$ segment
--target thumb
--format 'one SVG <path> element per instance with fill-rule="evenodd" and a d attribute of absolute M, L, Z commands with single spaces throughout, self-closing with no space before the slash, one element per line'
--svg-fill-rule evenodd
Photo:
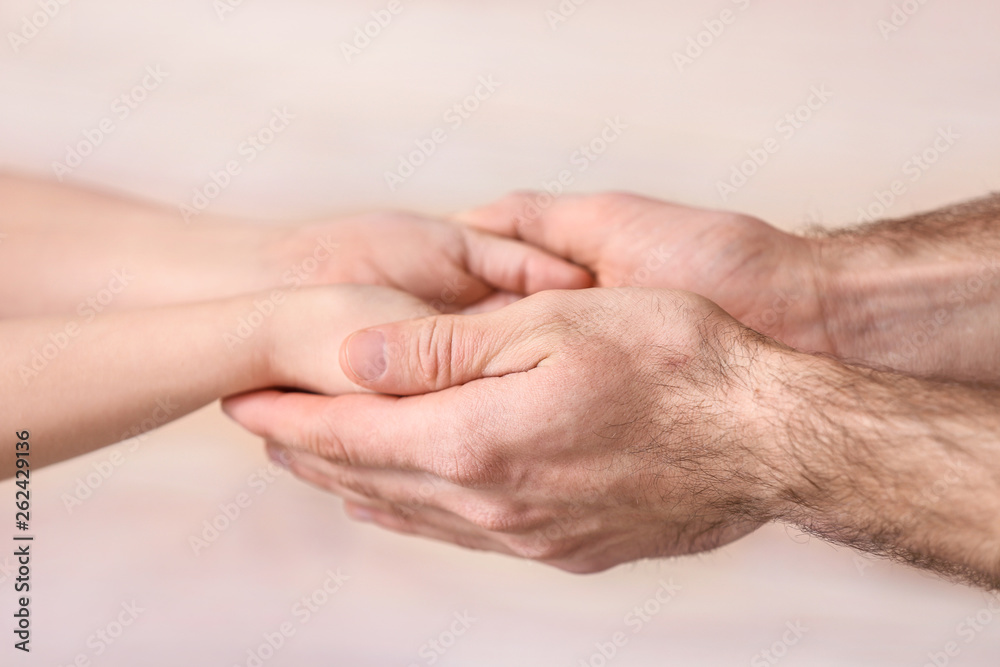
<path fill-rule="evenodd" d="M 450 217 L 452 221 L 500 236 L 519 239 L 583 266 L 593 268 L 614 230 L 610 221 L 616 219 L 620 210 L 613 195 L 589 196 L 565 194 L 554 197 L 546 192 L 519 191 L 508 195 L 484 207 L 463 211 Z"/>
<path fill-rule="evenodd" d="M 358 331 L 350 335 L 341 346 L 340 363 L 347 377 L 357 384 L 383 394 L 407 395 L 428 393 L 487 377 L 496 377 L 532 369 L 549 354 L 542 331 L 551 330 L 537 322 L 545 314 L 532 303 L 538 297 L 530 297 L 496 311 L 475 315 L 440 315 L 392 323 Z"/>

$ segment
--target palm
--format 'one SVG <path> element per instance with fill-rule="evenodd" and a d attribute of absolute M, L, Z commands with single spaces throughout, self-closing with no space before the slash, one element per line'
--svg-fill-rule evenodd
<path fill-rule="evenodd" d="M 742 323 L 795 346 L 816 350 L 827 350 L 826 334 L 814 325 L 819 320 L 811 271 L 812 253 L 808 240 L 781 231 L 753 217 L 733 213 L 692 208 L 627 194 L 613 194 L 584 197 L 565 197 L 533 218 L 524 214 L 527 195 L 515 195 L 468 215 L 468 223 L 496 232 L 512 234 L 560 254 L 592 270 L 600 287 L 635 286 L 668 288 L 694 292 L 714 301 Z"/>

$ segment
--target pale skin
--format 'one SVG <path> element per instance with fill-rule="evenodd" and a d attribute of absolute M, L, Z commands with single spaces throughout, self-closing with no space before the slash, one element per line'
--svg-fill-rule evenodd
<path fill-rule="evenodd" d="M 205 214 L 186 225 L 177 210 L 103 192 L 0 173 L 0 273 L 11 278 L 0 283 L 0 318 L 74 314 L 109 285 L 117 270 L 136 276 L 103 310 L 128 309 L 228 297 L 272 289 L 346 283 L 380 285 L 407 291 L 441 309 L 463 310 L 503 291 L 524 295 L 547 288 L 588 286 L 591 280 L 584 270 L 561 261 L 541 249 L 429 218 L 398 212 L 380 212 L 300 223 L 248 222 Z M 24 280 L 30 280 L 31 290 L 21 289 Z"/>
<path fill-rule="evenodd" d="M 341 365 L 349 380 L 383 395 L 320 396 L 268 390 L 230 399 L 223 406 L 232 417 L 269 442 L 269 449 L 299 476 L 345 497 L 351 515 L 394 530 L 540 560 L 574 572 L 593 572 L 635 559 L 692 553 L 725 544 L 772 520 L 793 524 L 822 537 L 988 587 L 1000 584 L 1000 203 L 995 196 L 922 216 L 841 233 L 794 237 L 747 216 L 692 209 L 626 195 L 563 198 L 535 216 L 531 194 L 520 194 L 460 216 L 465 223 L 536 244 L 593 270 L 598 290 L 544 292 L 490 313 L 469 316 L 439 315 L 357 331 L 341 347 Z M 657 271 L 649 268 L 649 250 L 664 245 L 670 256 Z"/>
<path fill-rule="evenodd" d="M 337 361 L 341 341 L 356 328 L 448 310 L 477 310 L 508 301 L 515 295 L 556 287 L 583 287 L 591 282 L 588 273 L 531 245 L 448 223 L 401 214 L 385 213 L 293 225 L 253 226 L 210 217 L 188 227 L 173 211 L 104 194 L 11 176 L 0 177 L 0 269 L 4 311 L 0 325 L 0 390 L 5 398 L 0 432 L 31 432 L 31 467 L 47 465 L 135 435 L 179 417 L 225 395 L 268 387 L 291 387 L 330 394 L 363 390 L 344 376 Z M 13 475 L 15 438 L 0 439 L 1 477 Z M 406 285 L 414 295 L 394 289 Z"/>

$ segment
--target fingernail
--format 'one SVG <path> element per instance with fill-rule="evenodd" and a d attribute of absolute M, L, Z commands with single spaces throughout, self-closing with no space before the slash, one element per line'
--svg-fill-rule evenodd
<path fill-rule="evenodd" d="M 347 342 L 347 361 L 352 372 L 358 377 L 366 381 L 373 381 L 378 379 L 387 371 L 387 364 L 385 350 L 385 338 L 381 331 L 368 331 L 356 332 L 350 336 Z"/>
<path fill-rule="evenodd" d="M 291 452 L 288 449 L 272 443 L 268 443 L 266 446 L 266 451 L 269 459 L 278 465 L 284 468 L 289 468 L 292 458 Z"/>
<path fill-rule="evenodd" d="M 373 522 L 374 516 L 371 510 L 362 506 L 352 505 L 348 508 L 349 515 L 355 520 L 363 522 Z"/>

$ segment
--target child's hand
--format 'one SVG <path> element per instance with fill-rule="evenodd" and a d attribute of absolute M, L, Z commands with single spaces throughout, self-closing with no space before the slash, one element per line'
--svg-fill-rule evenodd
<path fill-rule="evenodd" d="M 61 316 L 76 313 L 82 303 L 113 287 L 115 297 L 98 310 L 118 311 L 229 298 L 275 289 L 340 283 L 373 284 L 394 287 L 413 293 L 443 310 L 460 311 L 473 304 L 482 310 L 504 303 L 502 299 L 554 288 L 590 287 L 591 277 L 586 271 L 539 248 L 469 227 L 398 212 L 375 213 L 319 222 L 288 225 L 252 224 L 245 220 L 202 214 L 187 224 L 173 207 L 168 209 L 76 187 L 0 174 L 0 227 L 11 237 L 4 241 L 0 278 L 0 318 Z M 47 266 L 47 278 L 24 291 L 18 277 L 32 273 L 41 265 Z"/>
<path fill-rule="evenodd" d="M 342 285 L 254 293 L 232 298 L 103 314 L 88 322 L 60 317 L 7 319 L 0 321 L 0 392 L 9 408 L 0 413 L 0 426 L 8 433 L 27 431 L 45 445 L 32 453 L 32 466 L 47 465 L 141 433 L 178 418 L 222 397 L 279 386 L 332 394 L 362 391 L 346 379 L 339 357 L 343 340 L 357 329 L 432 314 L 434 309 L 410 294 L 383 287 Z M 0 479 L 14 473 L 14 442 L 9 438 L 0 443 Z"/>
<path fill-rule="evenodd" d="M 548 289 L 569 289 L 590 287 L 591 275 L 583 269 L 534 246 L 451 223 L 402 213 L 390 212 L 367 214 L 330 222 L 311 224 L 288 231 L 278 243 L 278 255 L 285 266 L 280 281 L 287 286 L 357 283 L 395 287 L 415 295 L 442 310 L 459 310 L 500 292 L 510 292 L 525 295 Z"/>
<path fill-rule="evenodd" d="M 369 326 L 431 315 L 438 312 L 417 298 L 401 291 L 384 287 L 352 285 L 337 285 L 284 292 L 284 298 L 256 335 L 261 336 L 259 348 L 266 357 L 262 360 L 265 382 L 274 387 L 288 387 L 329 395 L 365 391 L 348 380 L 341 369 L 339 358 L 341 344 L 346 337 L 355 331 Z"/>

